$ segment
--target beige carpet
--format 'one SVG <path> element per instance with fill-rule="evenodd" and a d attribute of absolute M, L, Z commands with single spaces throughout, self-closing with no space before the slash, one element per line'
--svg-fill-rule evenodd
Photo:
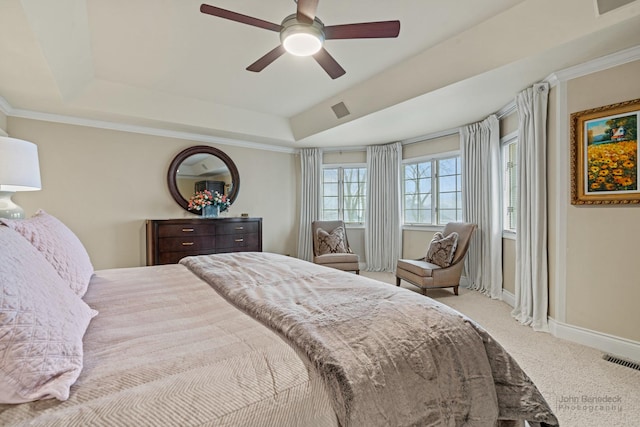
<path fill-rule="evenodd" d="M 535 332 L 530 328 L 521 325 L 510 316 L 511 307 L 500 301 L 492 300 L 477 292 L 460 288 L 460 296 L 454 296 L 451 289 L 436 289 L 428 291 L 427 295 L 463 313 L 480 324 L 509 351 L 538 387 L 555 413 L 563 427 L 610 427 L 640 427 L 640 372 L 602 360 L 603 353 L 598 350 L 553 337 L 547 333 Z M 365 276 L 395 285 L 395 277 L 388 273 L 361 272 Z M 419 289 L 403 281 L 401 286 L 419 293 Z"/>

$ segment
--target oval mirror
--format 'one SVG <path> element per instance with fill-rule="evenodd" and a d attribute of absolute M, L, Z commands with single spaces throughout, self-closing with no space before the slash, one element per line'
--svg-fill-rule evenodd
<path fill-rule="evenodd" d="M 205 190 L 216 191 L 222 194 L 226 194 L 232 204 L 237 196 L 240 184 L 239 174 L 235 164 L 225 153 L 218 149 L 207 146 L 195 146 L 186 149 L 179 153 L 170 164 L 167 177 L 169 190 L 175 201 L 184 209 L 188 210 L 188 199 L 197 191 Z M 189 211 L 197 215 L 202 211 Z"/>

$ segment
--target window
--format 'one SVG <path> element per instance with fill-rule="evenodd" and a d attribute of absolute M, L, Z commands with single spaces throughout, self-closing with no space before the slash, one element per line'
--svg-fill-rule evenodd
<path fill-rule="evenodd" d="M 323 167 L 322 200 L 322 216 L 323 220 L 342 220 L 346 223 L 364 223 L 366 196 L 366 167 Z"/>
<path fill-rule="evenodd" d="M 460 156 L 454 156 L 445 158 L 425 160 L 413 163 L 406 163 L 403 168 L 404 220 L 404 224 L 445 224 L 449 222 L 462 220 L 461 166 Z"/>
<path fill-rule="evenodd" d="M 503 179 L 503 219 L 504 229 L 512 232 L 516 232 L 516 217 L 517 195 L 516 178 L 517 180 L 517 139 L 513 138 L 503 144 L 502 151 L 503 170 L 504 174 Z"/>

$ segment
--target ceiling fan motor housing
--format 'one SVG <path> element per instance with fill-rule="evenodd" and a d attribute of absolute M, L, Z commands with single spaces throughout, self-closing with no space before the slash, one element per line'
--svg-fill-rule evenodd
<path fill-rule="evenodd" d="M 291 54 L 299 56 L 309 56 L 314 54 L 322 48 L 325 39 L 324 24 L 317 18 L 310 24 L 298 20 L 296 13 L 286 17 L 282 22 L 282 29 L 280 33 L 280 40 L 285 49 Z"/>

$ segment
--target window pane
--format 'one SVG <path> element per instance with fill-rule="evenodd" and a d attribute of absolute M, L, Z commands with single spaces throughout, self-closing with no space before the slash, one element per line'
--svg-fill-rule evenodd
<path fill-rule="evenodd" d="M 412 180 L 407 180 L 404 182 L 405 188 L 405 194 L 415 194 L 416 190 L 416 181 Z"/>
<path fill-rule="evenodd" d="M 324 197 L 323 200 L 323 209 L 326 210 L 337 210 L 338 208 L 338 198 L 336 197 Z"/>
<path fill-rule="evenodd" d="M 413 209 L 408 209 L 410 210 L 405 210 L 404 221 L 406 223 L 417 223 L 418 221 L 417 210 Z"/>
<path fill-rule="evenodd" d="M 462 216 L 461 203 L 461 165 L 460 156 L 438 160 L 438 167 L 438 214 L 437 223 L 442 224 L 454 221 L 460 221 Z"/>
<path fill-rule="evenodd" d="M 324 182 L 338 182 L 338 169 L 326 169 L 326 167 L 323 171 L 323 178 Z"/>
<path fill-rule="evenodd" d="M 440 193 L 439 196 L 439 207 L 441 210 L 446 209 L 456 209 L 457 207 L 457 200 L 456 193 L 454 192 L 450 192 L 448 193 Z"/>
<path fill-rule="evenodd" d="M 423 210 L 419 210 L 419 222 L 422 223 L 427 224 L 431 224 L 432 222 L 432 213 L 431 209 L 426 210 L 422 209 Z"/>
<path fill-rule="evenodd" d="M 431 177 L 431 162 L 426 162 L 428 163 L 420 163 L 416 166 L 418 166 L 418 177 Z"/>
<path fill-rule="evenodd" d="M 457 180 L 455 175 L 451 175 L 453 176 L 440 176 L 438 181 L 439 185 L 439 191 L 441 192 L 445 192 L 456 191 L 457 189 Z"/>
<path fill-rule="evenodd" d="M 405 165 L 404 168 L 404 174 L 405 180 L 408 179 L 416 178 L 418 173 L 417 170 L 417 164 L 414 164 L 410 165 Z"/>
<path fill-rule="evenodd" d="M 445 224 L 449 222 L 454 222 L 458 220 L 456 212 L 456 210 L 444 209 L 440 209 L 439 212 L 439 223 L 441 224 Z"/>
<path fill-rule="evenodd" d="M 419 197 L 416 195 L 405 195 L 405 210 L 410 209 L 417 209 L 419 205 Z"/>
<path fill-rule="evenodd" d="M 323 194 L 325 197 L 328 196 L 338 197 L 338 184 L 336 183 L 325 183 L 323 186 Z"/>
<path fill-rule="evenodd" d="M 323 219 L 326 220 L 337 220 L 339 219 L 338 212 L 337 210 L 324 210 L 323 213 Z"/>
<path fill-rule="evenodd" d="M 418 187 L 418 192 L 421 193 L 429 193 L 432 191 L 431 188 L 431 178 L 422 178 L 417 181 Z"/>
<path fill-rule="evenodd" d="M 447 175 L 455 175 L 457 170 L 456 163 L 456 159 L 454 158 L 450 158 L 452 159 L 446 159 L 440 160 L 438 164 L 439 168 L 439 174 L 440 176 Z"/>
<path fill-rule="evenodd" d="M 418 204 L 418 208 L 431 210 L 432 206 L 432 199 L 431 194 L 428 194 L 424 195 L 420 195 Z"/>

